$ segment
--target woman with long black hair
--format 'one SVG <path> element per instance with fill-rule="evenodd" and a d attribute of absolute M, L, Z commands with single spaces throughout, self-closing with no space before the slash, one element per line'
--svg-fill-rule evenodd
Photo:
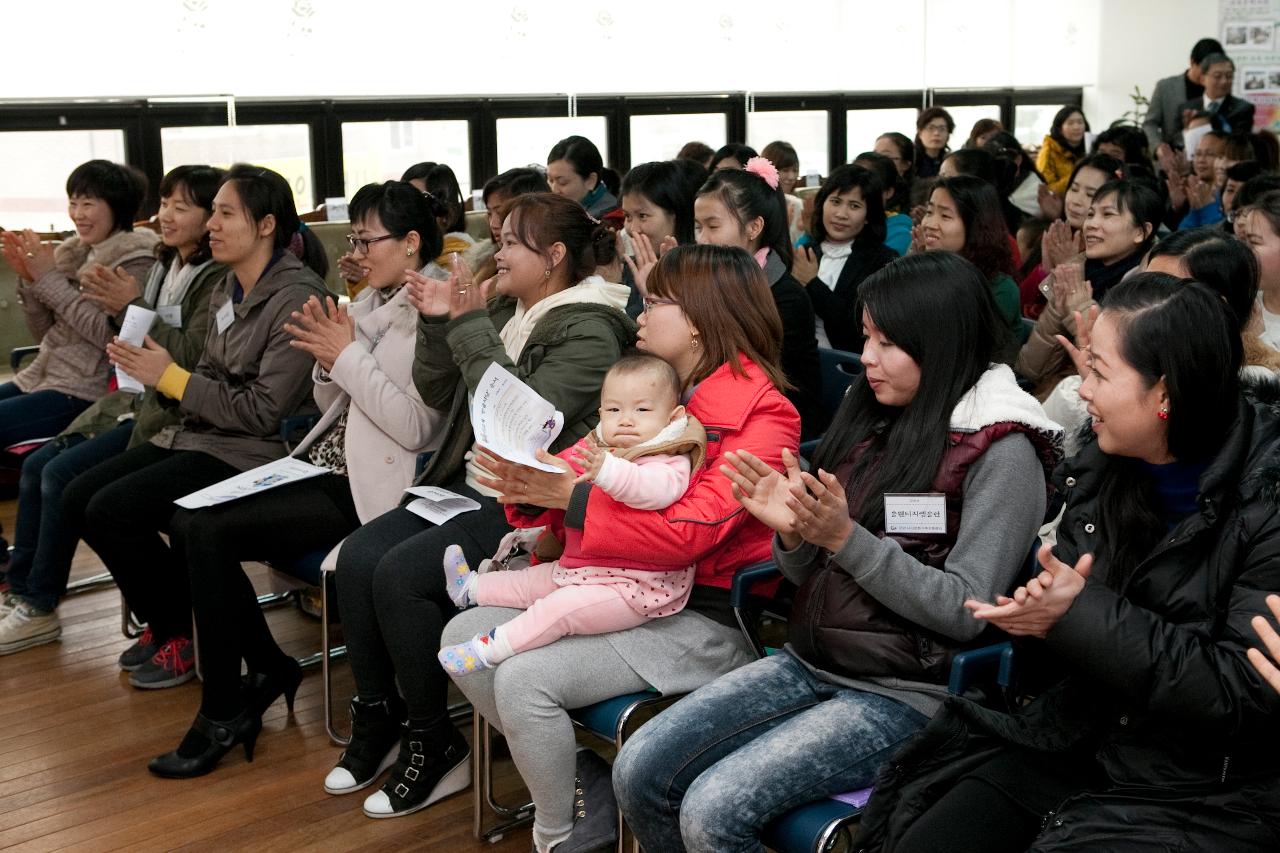
<path fill-rule="evenodd" d="M 727 453 L 726 473 L 741 507 L 774 531 L 774 558 L 785 576 L 798 585 L 787 650 L 742 667 L 697 690 L 645 725 L 622 749 L 614 766 L 615 789 L 628 822 L 645 850 L 754 851 L 763 825 L 796 805 L 867 786 L 884 761 L 938 709 L 944 694 L 951 653 L 975 641 L 982 629 L 962 607 L 973 596 L 992 598 L 1009 589 L 1040 524 L 1046 503 L 1046 472 L 1056 461 L 1059 432 L 1003 365 L 992 366 L 1001 328 L 982 273 L 954 253 L 940 252 L 900 259 L 871 276 L 862 286 L 865 375 L 854 382 L 813 461 L 814 473 L 800 473 L 794 454 L 782 450 L 783 473 L 748 452 Z M 902 495 L 936 494 L 937 523 L 926 532 L 903 523 Z"/>
<path fill-rule="evenodd" d="M 1013 716 L 953 698 L 918 738 L 893 758 L 894 771 L 881 776 L 860 826 L 860 847 L 878 853 L 983 851 L 1190 850 L 1272 851 L 1280 835 L 1280 774 L 1274 724 L 1280 701 L 1245 653 L 1258 640 L 1250 620 L 1265 609 L 1266 593 L 1280 589 L 1280 518 L 1275 491 L 1280 432 L 1272 390 L 1240 390 L 1241 342 L 1237 319 L 1219 295 L 1201 283 L 1146 272 L 1110 290 L 1093 330 L 1090 374 L 1079 391 L 1092 417 L 1092 439 L 1054 475 L 1066 499 L 1053 546 L 1040 549 L 1041 574 L 1008 597 L 975 596 L 967 605 L 976 617 L 1042 648 L 1062 669 L 1039 668 L 1035 679 L 1051 685 Z"/>

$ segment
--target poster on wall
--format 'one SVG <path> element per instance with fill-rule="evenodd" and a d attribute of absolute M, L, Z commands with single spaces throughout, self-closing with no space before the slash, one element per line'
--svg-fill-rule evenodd
<path fill-rule="evenodd" d="M 1233 94 L 1256 104 L 1255 127 L 1280 131 L 1280 47 L 1277 43 L 1277 31 L 1280 27 L 1280 0 L 1219 0 L 1220 40 L 1236 67 Z"/>

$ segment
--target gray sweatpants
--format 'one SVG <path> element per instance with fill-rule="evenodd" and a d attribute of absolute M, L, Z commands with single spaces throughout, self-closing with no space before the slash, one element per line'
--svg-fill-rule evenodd
<path fill-rule="evenodd" d="M 597 635 L 571 635 L 546 646 L 519 653 L 496 666 L 454 680 L 477 711 L 506 737 L 515 766 L 531 793 L 535 808 L 534 838 L 541 848 L 562 840 L 572 831 L 576 740 L 566 709 L 583 707 L 622 694 L 644 690 L 650 687 L 614 650 L 608 641 Z M 524 612 L 510 608 L 478 607 L 459 614 L 445 626 L 441 643 L 445 646 L 463 642 Z"/>

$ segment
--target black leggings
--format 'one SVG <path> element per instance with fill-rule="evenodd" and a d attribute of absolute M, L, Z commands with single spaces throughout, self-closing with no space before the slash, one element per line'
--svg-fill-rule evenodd
<path fill-rule="evenodd" d="M 226 720 L 235 717 L 243 707 L 239 688 L 241 659 L 252 673 L 276 673 L 287 665 L 288 657 L 275 643 L 251 583 L 240 564 L 246 560 L 266 560 L 282 565 L 316 550 L 327 550 L 360 525 L 347 478 L 329 473 L 265 492 L 253 497 L 195 511 L 178 510 L 172 521 L 173 548 L 186 562 L 199 645 L 203 689 L 201 711 L 212 720 Z"/>
<path fill-rule="evenodd" d="M 511 530 L 502 507 L 492 498 L 481 495 L 459 480 L 445 487 L 479 501 L 481 509 L 464 513 L 438 527 L 400 507 L 369 522 L 347 538 L 338 554 L 336 582 L 345 638 L 359 698 L 374 702 L 396 693 L 397 683 L 408 707 L 409 719 L 416 729 L 441 725 L 447 718 L 447 691 L 449 680 L 437 660 L 443 626 L 458 610 L 445 591 L 443 556 L 448 545 L 459 544 L 471 566 L 493 555 L 502 537 Z"/>
<path fill-rule="evenodd" d="M 114 577 L 123 596 L 139 620 L 149 625 L 157 642 L 191 634 L 191 607 L 185 558 L 161 539 L 160 532 L 169 533 L 174 515 L 179 509 L 172 501 L 240 473 L 236 468 L 210 455 L 195 451 L 174 451 L 145 443 L 94 467 L 71 483 L 64 498 L 64 507 L 80 500 L 79 483 L 98 486 L 85 508 L 82 538 L 95 550 Z"/>

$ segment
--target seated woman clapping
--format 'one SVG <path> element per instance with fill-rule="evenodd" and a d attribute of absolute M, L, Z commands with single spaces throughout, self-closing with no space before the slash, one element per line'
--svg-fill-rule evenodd
<path fill-rule="evenodd" d="M 21 441 L 55 436 L 108 390 L 109 373 L 103 348 L 111 338 L 110 315 L 80 289 L 84 275 L 97 268 L 119 269 L 136 279 L 145 279 L 155 260 L 156 234 L 149 229 L 133 230 L 133 222 L 146 195 L 147 183 L 141 172 L 128 166 L 103 160 L 92 160 L 77 166 L 67 179 L 68 212 L 77 232 L 55 247 L 30 230 L 4 233 L 0 252 L 18 276 L 16 291 L 28 331 L 39 344 L 39 354 L 8 382 L 0 383 L 0 450 Z"/>
<path fill-rule="evenodd" d="M 171 533 L 176 499 L 284 455 L 279 421 L 310 405 L 312 355 L 293 347 L 281 324 L 310 298 L 327 294 L 321 277 L 328 266 L 316 236 L 301 230 L 288 181 L 271 170 L 240 164 L 231 168 L 217 193 L 208 225 L 213 258 L 229 268 L 209 298 L 210 322 L 203 353 L 193 371 L 186 370 L 152 337 L 140 348 L 117 339 L 107 346 L 109 358 L 144 385 L 155 387 L 166 406 L 179 410 L 181 423 L 164 428 L 144 443 L 104 462 L 80 476 L 101 478 L 103 484 L 86 504 L 82 535 L 113 575 L 130 608 L 150 629 L 121 655 L 120 664 L 137 688 L 173 687 L 195 677 L 187 567 L 179 549 L 159 535 Z"/>
<path fill-rule="evenodd" d="M 985 278 L 972 264 L 947 251 L 901 258 L 867 278 L 861 288 L 865 375 L 855 381 L 814 459 L 816 473 L 801 473 L 793 453 L 783 450 L 784 474 L 747 452 L 728 454 L 725 472 L 742 507 L 776 532 L 773 554 L 783 574 L 800 586 L 791 615 L 788 650 L 734 671 L 689 695 L 649 723 L 622 749 L 615 766 L 615 785 L 624 814 L 644 848 L 652 850 L 757 850 L 763 825 L 800 803 L 867 786 L 895 748 L 924 725 L 943 700 L 949 659 L 956 650 L 974 642 L 981 631 L 962 606 L 965 599 L 1007 592 L 1042 520 L 1046 502 L 1046 473 L 1056 461 L 1061 432 L 1019 387 L 1008 367 L 991 363 L 1002 342 L 1003 328 Z"/>
<path fill-rule="evenodd" d="M 1053 547 L 1039 551 L 1043 572 L 1008 597 L 978 597 L 967 605 L 980 621 L 996 625 L 1065 665 L 1060 674 L 1040 666 L 1036 680 L 1052 684 L 1013 716 L 953 699 L 920 736 L 894 758 L 895 772 L 881 777 L 861 824 L 860 843 L 868 851 L 999 851 L 1275 850 L 1280 829 L 1280 762 L 1273 728 L 1280 701 L 1246 654 L 1268 592 L 1280 589 L 1280 526 L 1275 489 L 1280 442 L 1273 390 L 1240 388 L 1241 340 L 1237 320 L 1220 296 L 1202 284 L 1156 273 L 1142 273 L 1108 291 L 1091 337 L 1091 371 L 1079 390 L 1091 414 L 1093 438 L 1054 475 L 1066 498 Z"/>
<path fill-rule="evenodd" d="M 179 422 L 178 411 L 162 404 L 153 387 L 139 394 L 124 388 L 108 394 L 83 411 L 60 435 L 23 459 L 15 537 L 7 577 L 11 588 L 0 600 L 0 656 L 55 641 L 62 632 L 56 609 L 66 591 L 86 503 L 106 482 L 82 476 L 103 461 L 146 442 L 161 429 Z M 224 171 L 207 165 L 183 165 L 168 172 L 160 184 L 161 207 L 158 216 L 162 240 L 149 275 L 137 280 L 124 268 L 88 267 L 80 278 L 81 298 L 106 312 L 108 327 L 121 325 L 130 306 L 153 309 L 158 313 L 149 333 L 183 368 L 194 368 L 200 357 L 210 321 L 208 303 L 213 287 L 226 276 L 226 267 L 212 259 L 206 226 Z"/>
<path fill-rule="evenodd" d="M 353 256 L 364 270 L 368 286 L 347 310 L 313 296 L 283 325 L 293 347 L 316 358 L 312 374 L 315 401 L 325 410 L 320 420 L 293 453 L 329 472 L 241 500 L 197 510 L 178 510 L 171 523 L 172 543 L 190 578 L 191 604 L 200 639 L 202 701 L 192 729 L 177 749 L 151 761 L 151 771 L 167 777 L 189 777 L 209 772 L 235 741 L 251 750 L 265 709 L 283 694 L 290 709 L 302 675 L 299 665 L 276 645 L 241 562 L 266 559 L 284 565 L 311 552 L 330 548 L 363 523 L 396 506 L 414 476 L 417 453 L 439 445 L 443 413 L 426 407 L 411 379 L 418 314 L 404 285 L 408 270 L 419 270 L 439 254 L 441 239 L 428 199 L 406 182 L 389 182 L 364 186 L 350 201 Z M 248 668 L 248 689 L 241 688 L 241 660 Z M 210 734 L 221 730 L 230 733 L 231 743 Z"/>

